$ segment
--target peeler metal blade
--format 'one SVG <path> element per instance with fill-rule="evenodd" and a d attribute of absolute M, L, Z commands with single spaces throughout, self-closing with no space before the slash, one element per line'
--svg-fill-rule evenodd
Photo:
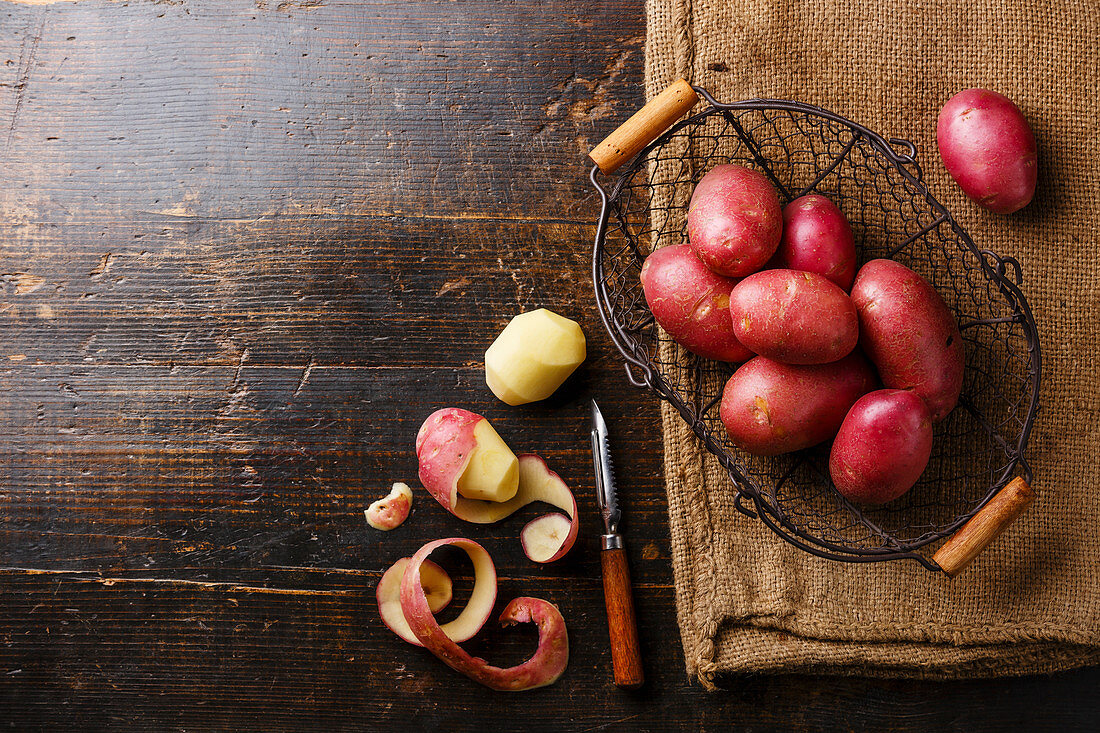
<path fill-rule="evenodd" d="M 592 424 L 591 436 L 593 460 L 597 492 L 597 501 L 607 535 L 617 535 L 620 519 L 620 513 L 617 500 L 613 467 L 608 442 L 608 432 L 606 423 L 595 400 L 591 400 Z"/>

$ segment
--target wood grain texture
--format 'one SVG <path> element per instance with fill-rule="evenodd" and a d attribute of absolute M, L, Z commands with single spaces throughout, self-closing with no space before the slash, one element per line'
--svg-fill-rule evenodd
<path fill-rule="evenodd" d="M 642 0 L 525 2 L 192 0 L 126 3 L 84 0 L 48 5 L 0 4 L 0 451 L 0 722 L 15 730 L 483 730 L 487 726 L 541 730 L 880 729 L 1073 729 L 1097 721 L 1096 670 L 1042 678 L 949 684 L 772 676 L 730 680 L 729 691 L 707 696 L 684 677 L 675 617 L 656 402 L 629 386 L 593 309 L 587 270 L 598 200 L 586 182 L 588 149 L 641 106 Z M 373 587 L 385 568 L 431 539 L 458 534 L 483 542 L 499 567 L 501 604 L 519 594 L 542 596 L 560 606 L 569 626 L 573 658 L 560 683 L 525 695 L 491 694 L 396 638 L 378 622 Z M 582 535 L 562 562 L 538 567 L 523 556 L 517 533 L 535 509 L 486 528 L 459 523 L 418 489 L 411 519 L 387 535 L 367 528 L 361 511 L 395 480 L 415 480 L 414 435 L 425 415 L 448 404 L 483 412 L 515 448 L 537 451 L 577 490 Z M 636 694 L 612 686 L 585 404 L 597 395 L 611 427 L 647 682 Z M 579 320 L 589 338 L 589 360 L 548 403 L 509 409 L 483 385 L 482 351 L 512 314 L 542 305 Z M 535 646 L 531 629 L 500 631 L 490 626 L 468 649 L 500 665 L 518 662 Z M 439 561 L 455 572 L 459 598 L 470 589 L 461 558 L 441 553 Z"/>
<path fill-rule="evenodd" d="M 616 685 L 628 689 L 636 689 L 644 683 L 644 675 L 633 595 L 633 590 L 625 548 L 601 549 L 601 561 L 605 602 L 613 668 L 613 678 Z"/>

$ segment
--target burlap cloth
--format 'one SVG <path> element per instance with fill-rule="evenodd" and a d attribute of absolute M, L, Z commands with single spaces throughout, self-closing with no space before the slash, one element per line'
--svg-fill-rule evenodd
<path fill-rule="evenodd" d="M 779 672 L 936 678 L 1024 675 L 1100 663 L 1100 458 L 1100 330 L 1095 322 L 1100 310 L 1100 122 L 1097 112 L 1100 89 L 1100 10 L 1086 1 L 857 2 L 733 0 L 648 0 L 646 87 L 651 97 L 680 75 L 711 90 L 719 99 L 790 98 L 824 106 L 888 136 L 906 137 L 916 143 L 928 185 L 981 246 L 1018 258 L 1026 275 L 1024 286 L 1039 326 L 1043 352 L 1042 410 L 1028 447 L 1039 498 L 1026 514 L 955 581 L 908 561 L 852 565 L 823 560 L 791 547 L 764 526 L 734 511 L 730 481 L 666 404 L 663 408 L 665 460 L 677 605 L 687 670 L 710 687 L 722 673 Z M 977 85 L 1005 93 L 1023 109 L 1039 139 L 1040 179 L 1035 201 L 1023 212 L 1007 217 L 981 212 L 948 178 L 935 147 L 937 110 L 953 93 Z"/>

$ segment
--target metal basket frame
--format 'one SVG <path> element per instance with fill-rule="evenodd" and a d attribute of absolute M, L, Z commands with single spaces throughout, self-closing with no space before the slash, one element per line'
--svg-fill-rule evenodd
<path fill-rule="evenodd" d="M 911 558 L 930 570 L 941 570 L 937 563 L 916 550 L 956 532 L 1020 471 L 1029 483 L 1033 475 L 1024 453 L 1037 412 L 1041 369 L 1041 353 L 1036 324 L 1020 285 L 1023 273 L 1017 260 L 979 248 L 946 208 L 925 187 L 914 144 L 905 139 L 888 138 L 821 107 L 788 100 L 754 99 L 730 103 L 719 102 L 702 87 L 691 87 L 710 105 L 670 127 L 620 169 L 609 186 L 602 185 L 599 165 L 591 168 L 590 179 L 602 199 L 592 257 L 592 273 L 598 313 L 615 347 L 623 357 L 629 383 L 651 391 L 674 406 L 699 439 L 727 471 L 736 488 L 735 507 L 745 515 L 759 518 L 784 540 L 816 556 L 846 562 L 875 562 Z M 975 320 L 960 324 L 961 329 L 1011 321 L 1021 326 L 1028 351 L 1028 372 L 1031 394 L 1026 417 L 1014 446 L 1005 442 L 977 411 L 971 410 L 994 439 L 999 441 L 1009 459 L 1002 473 L 970 510 L 912 540 L 899 541 L 882 529 L 883 546 L 859 547 L 828 540 L 795 523 L 777 502 L 774 490 L 769 491 L 746 473 L 740 460 L 724 448 L 700 415 L 715 405 L 713 400 L 705 407 L 689 404 L 657 369 L 635 334 L 620 321 L 609 289 L 604 264 L 604 251 L 609 219 L 623 189 L 654 153 L 687 127 L 696 126 L 711 115 L 724 115 L 757 162 L 788 201 L 813 190 L 841 163 L 858 141 L 865 141 L 912 186 L 935 215 L 933 221 L 893 250 L 891 257 L 912 242 L 945 223 L 981 264 L 982 273 L 999 291 L 1013 311 L 1010 316 Z M 792 196 L 769 167 L 769 162 L 731 113 L 748 110 L 777 111 L 815 116 L 849 129 L 854 134 L 850 143 L 806 189 Z M 860 508 L 844 499 L 829 483 L 838 500 L 873 530 L 876 526 L 864 517 Z M 754 508 L 744 505 L 747 497 Z M 962 409 L 971 409 L 963 400 Z"/>

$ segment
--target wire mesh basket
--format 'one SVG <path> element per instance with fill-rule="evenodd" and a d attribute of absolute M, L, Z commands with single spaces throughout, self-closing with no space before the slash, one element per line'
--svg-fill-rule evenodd
<path fill-rule="evenodd" d="M 1020 287 L 1022 272 L 1018 261 L 979 248 L 925 187 L 911 142 L 884 137 L 827 110 L 797 102 L 760 99 L 724 104 L 703 90 L 680 81 L 653 100 L 593 151 L 591 180 L 603 198 L 592 261 L 597 307 L 633 385 L 650 389 L 673 406 L 735 482 L 737 509 L 763 521 L 784 539 L 818 556 L 857 563 L 912 558 L 928 568 L 955 574 L 1030 503 L 1032 473 L 1024 454 L 1038 406 L 1040 351 L 1035 322 Z M 657 247 L 688 242 L 685 225 L 688 202 L 695 184 L 715 165 L 732 162 L 762 171 L 774 185 L 783 204 L 810 191 L 828 196 L 847 216 L 856 239 L 859 260 L 892 257 L 931 281 L 956 316 L 965 342 L 966 370 L 960 405 L 936 427 L 931 461 L 916 486 L 901 498 L 877 508 L 850 503 L 833 487 L 828 470 L 828 445 L 773 457 L 752 456 L 732 444 L 718 416 L 723 386 L 738 365 L 702 359 L 678 347 L 657 326 L 643 296 L 639 275 L 645 257 Z M 930 558 L 918 550 L 949 535 L 950 539 Z M 695 105 L 699 95 L 707 102 L 706 108 L 672 124 Z"/>

